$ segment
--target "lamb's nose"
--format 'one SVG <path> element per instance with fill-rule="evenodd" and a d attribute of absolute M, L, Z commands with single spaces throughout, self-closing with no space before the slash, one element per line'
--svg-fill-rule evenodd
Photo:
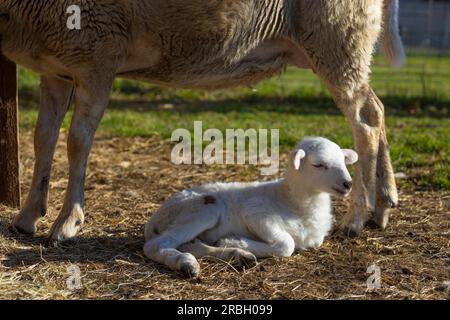
<path fill-rule="evenodd" d="M 350 190 L 352 187 L 352 181 L 350 180 L 351 181 L 347 181 L 343 183 L 343 185 L 346 190 Z"/>

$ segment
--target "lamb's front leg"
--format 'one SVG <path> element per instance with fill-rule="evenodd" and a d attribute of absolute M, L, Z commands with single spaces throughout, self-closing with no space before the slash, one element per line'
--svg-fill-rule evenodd
<path fill-rule="evenodd" d="M 27 199 L 23 208 L 18 215 L 14 218 L 13 225 L 19 232 L 30 234 L 36 233 L 36 225 L 39 219 L 43 217 L 47 211 L 47 206 L 49 183 L 53 157 L 61 125 L 67 110 L 71 91 L 73 84 L 69 82 L 46 76 L 41 76 L 41 98 L 39 115 L 36 127 L 34 139 L 35 163 L 32 184 Z"/>
<path fill-rule="evenodd" d="M 224 248 L 226 247 L 216 247 L 210 246 L 197 239 L 197 240 L 183 245 L 178 248 L 180 251 L 187 252 L 191 253 L 194 257 L 198 258 L 211 257 L 215 257 L 227 261 L 229 261 L 237 267 L 246 267 L 250 268 L 257 265 L 257 260 L 255 256 L 251 252 L 244 250 L 240 248 L 232 247 Z"/>
<path fill-rule="evenodd" d="M 87 162 L 94 138 L 97 127 L 102 117 L 109 100 L 110 91 L 113 80 L 113 76 L 107 78 L 97 79 L 91 81 L 81 82 L 76 88 L 76 104 L 72 121 L 67 145 L 68 149 L 69 167 L 69 178 L 68 185 L 63 206 L 59 215 L 52 227 L 49 237 L 49 243 L 53 243 L 74 237 L 84 222 L 84 215 L 83 211 L 84 203 L 84 185 Z"/>
<path fill-rule="evenodd" d="M 295 241 L 289 233 L 283 231 L 269 230 L 269 232 L 263 234 L 264 239 L 261 241 L 252 240 L 244 237 L 234 238 L 226 238 L 222 239 L 218 242 L 218 246 L 224 248 L 239 248 L 251 252 L 258 258 L 277 257 L 289 257 L 295 252 Z"/>

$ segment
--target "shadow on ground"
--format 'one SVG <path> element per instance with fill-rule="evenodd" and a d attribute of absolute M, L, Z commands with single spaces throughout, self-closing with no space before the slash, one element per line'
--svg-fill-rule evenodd
<path fill-rule="evenodd" d="M 281 96 L 253 93 L 234 98 L 220 98 L 202 99 L 198 98 L 188 99 L 182 98 L 175 95 L 167 97 L 167 93 L 162 97 L 158 95 L 161 91 L 157 87 L 146 90 L 152 94 L 145 92 L 138 94 L 134 94 L 125 97 L 126 93 L 118 92 L 118 96 L 113 93 L 109 109 L 143 112 L 175 112 L 189 114 L 195 114 L 205 112 L 214 112 L 224 114 L 234 112 L 246 112 L 259 111 L 301 115 L 340 115 L 341 113 L 331 97 L 325 94 L 307 95 L 298 94 Z M 450 100 L 436 97 L 414 97 L 394 95 L 379 96 L 386 107 L 386 111 L 388 115 L 415 117 L 450 117 Z M 27 109 L 34 108 L 39 104 L 39 94 L 36 90 L 24 89 L 20 92 L 21 101 L 21 108 Z"/>

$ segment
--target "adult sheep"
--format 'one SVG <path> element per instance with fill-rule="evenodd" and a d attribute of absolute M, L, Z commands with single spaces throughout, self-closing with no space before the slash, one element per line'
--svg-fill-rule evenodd
<path fill-rule="evenodd" d="M 30 192 L 25 204 L 13 223 L 16 228 L 25 233 L 35 233 L 38 220 L 46 213 L 51 164 L 60 127 L 67 110 L 67 102 L 74 90 L 75 108 L 68 139 L 69 181 L 63 207 L 48 236 L 52 242 L 74 237 L 84 221 L 84 181 L 87 162 L 96 129 L 108 103 L 113 80 L 118 77 L 140 80 L 167 86 L 211 89 L 251 84 L 280 72 L 288 65 L 313 69 L 329 88 L 336 103 L 351 124 L 356 150 L 361 158 L 356 168 L 351 207 L 342 224 L 348 234 L 359 234 L 366 222 L 371 221 L 382 227 L 386 227 L 389 209 L 397 204 L 397 193 L 389 153 L 384 122 L 384 107 L 369 86 L 369 75 L 373 49 L 380 35 L 387 58 L 394 65 L 399 66 L 403 60 L 403 50 L 397 29 L 398 0 L 107 0 L 1 0 L 0 5 L 0 34 L 2 51 L 10 59 L 41 74 L 41 105 L 35 136 L 36 163 Z M 81 10 L 81 29 L 67 28 L 67 8 L 77 4 Z"/>

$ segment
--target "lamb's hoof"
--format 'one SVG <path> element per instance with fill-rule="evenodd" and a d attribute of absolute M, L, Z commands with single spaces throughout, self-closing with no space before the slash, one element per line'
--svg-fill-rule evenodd
<path fill-rule="evenodd" d="M 235 253 L 233 257 L 233 265 L 236 267 L 249 269 L 255 267 L 258 263 L 257 259 L 255 255 L 247 251 L 238 249 Z"/>
<path fill-rule="evenodd" d="M 197 263 L 199 262 L 186 261 L 188 262 L 183 262 L 180 267 L 180 271 L 182 275 L 186 278 L 196 278 L 199 276 L 200 272 L 200 265 Z"/>

